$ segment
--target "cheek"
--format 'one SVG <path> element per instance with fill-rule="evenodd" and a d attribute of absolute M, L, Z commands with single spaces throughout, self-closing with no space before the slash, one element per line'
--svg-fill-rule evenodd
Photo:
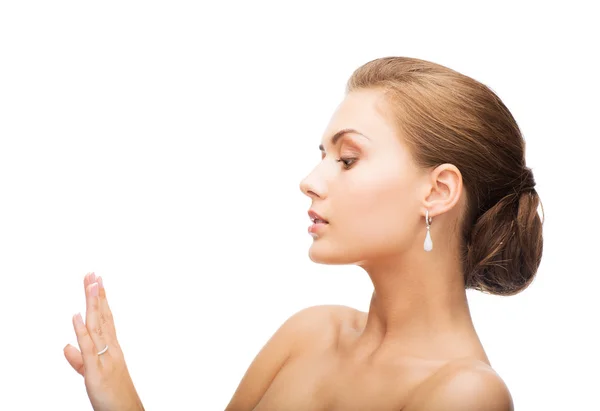
<path fill-rule="evenodd" d="M 344 210 L 344 220 L 352 222 L 346 225 L 349 230 L 348 235 L 360 239 L 363 244 L 365 240 L 372 241 L 390 241 L 392 237 L 402 237 L 403 231 L 410 230 L 410 226 L 407 222 L 416 220 L 410 217 L 412 213 L 419 212 L 414 205 L 414 195 L 410 181 L 398 178 L 398 171 L 385 173 L 375 173 L 376 177 L 370 178 L 366 176 L 352 184 L 347 191 L 346 205 L 339 208 Z"/>
<path fill-rule="evenodd" d="M 315 262 L 329 264 L 352 264 L 408 248 L 414 240 L 415 224 L 418 220 L 418 208 L 410 204 L 414 201 L 409 184 L 396 178 L 362 179 L 345 186 L 343 192 L 336 193 L 334 209 L 335 220 L 329 235 L 325 235 L 312 246 L 309 253 L 310 259 Z"/>

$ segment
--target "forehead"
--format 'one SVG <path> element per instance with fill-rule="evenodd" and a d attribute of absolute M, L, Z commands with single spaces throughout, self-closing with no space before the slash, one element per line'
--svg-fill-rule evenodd
<path fill-rule="evenodd" d="M 325 132 L 323 142 L 325 145 L 327 139 L 341 129 L 352 128 L 360 132 L 369 138 L 372 142 L 379 141 L 379 142 L 397 140 L 397 133 L 391 121 L 386 115 L 388 104 L 382 91 L 376 90 L 358 90 L 347 94 L 343 101 L 339 104 L 334 112 Z"/>

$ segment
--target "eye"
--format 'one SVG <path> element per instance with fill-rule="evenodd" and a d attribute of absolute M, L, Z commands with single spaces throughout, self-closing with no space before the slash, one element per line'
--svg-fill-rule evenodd
<path fill-rule="evenodd" d="M 343 168 L 348 170 L 357 159 L 355 158 L 347 158 L 341 157 L 335 161 L 340 162 L 344 163 L 343 164 Z"/>

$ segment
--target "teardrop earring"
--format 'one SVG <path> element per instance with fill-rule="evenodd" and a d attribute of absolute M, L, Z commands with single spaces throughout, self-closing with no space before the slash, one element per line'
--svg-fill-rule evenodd
<path fill-rule="evenodd" d="M 424 243 L 424 249 L 427 253 L 428 252 L 432 250 L 433 246 L 432 240 L 430 234 L 430 225 L 433 219 L 429 217 L 428 209 L 427 211 L 426 209 L 426 219 L 425 217 L 427 231 L 426 236 Z"/>

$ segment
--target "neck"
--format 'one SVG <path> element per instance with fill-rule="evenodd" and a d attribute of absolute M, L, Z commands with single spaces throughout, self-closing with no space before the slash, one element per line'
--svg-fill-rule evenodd
<path fill-rule="evenodd" d="M 413 356 L 431 357 L 433 355 L 441 357 L 459 356 L 480 345 L 473 326 L 465 290 L 461 264 L 452 253 L 438 249 L 428 253 L 420 249 L 403 255 L 359 264 L 370 275 L 374 288 L 366 324 L 356 343 L 356 353 L 360 356 L 371 356 L 374 352 L 390 348 L 395 352 L 400 352 Z"/>

